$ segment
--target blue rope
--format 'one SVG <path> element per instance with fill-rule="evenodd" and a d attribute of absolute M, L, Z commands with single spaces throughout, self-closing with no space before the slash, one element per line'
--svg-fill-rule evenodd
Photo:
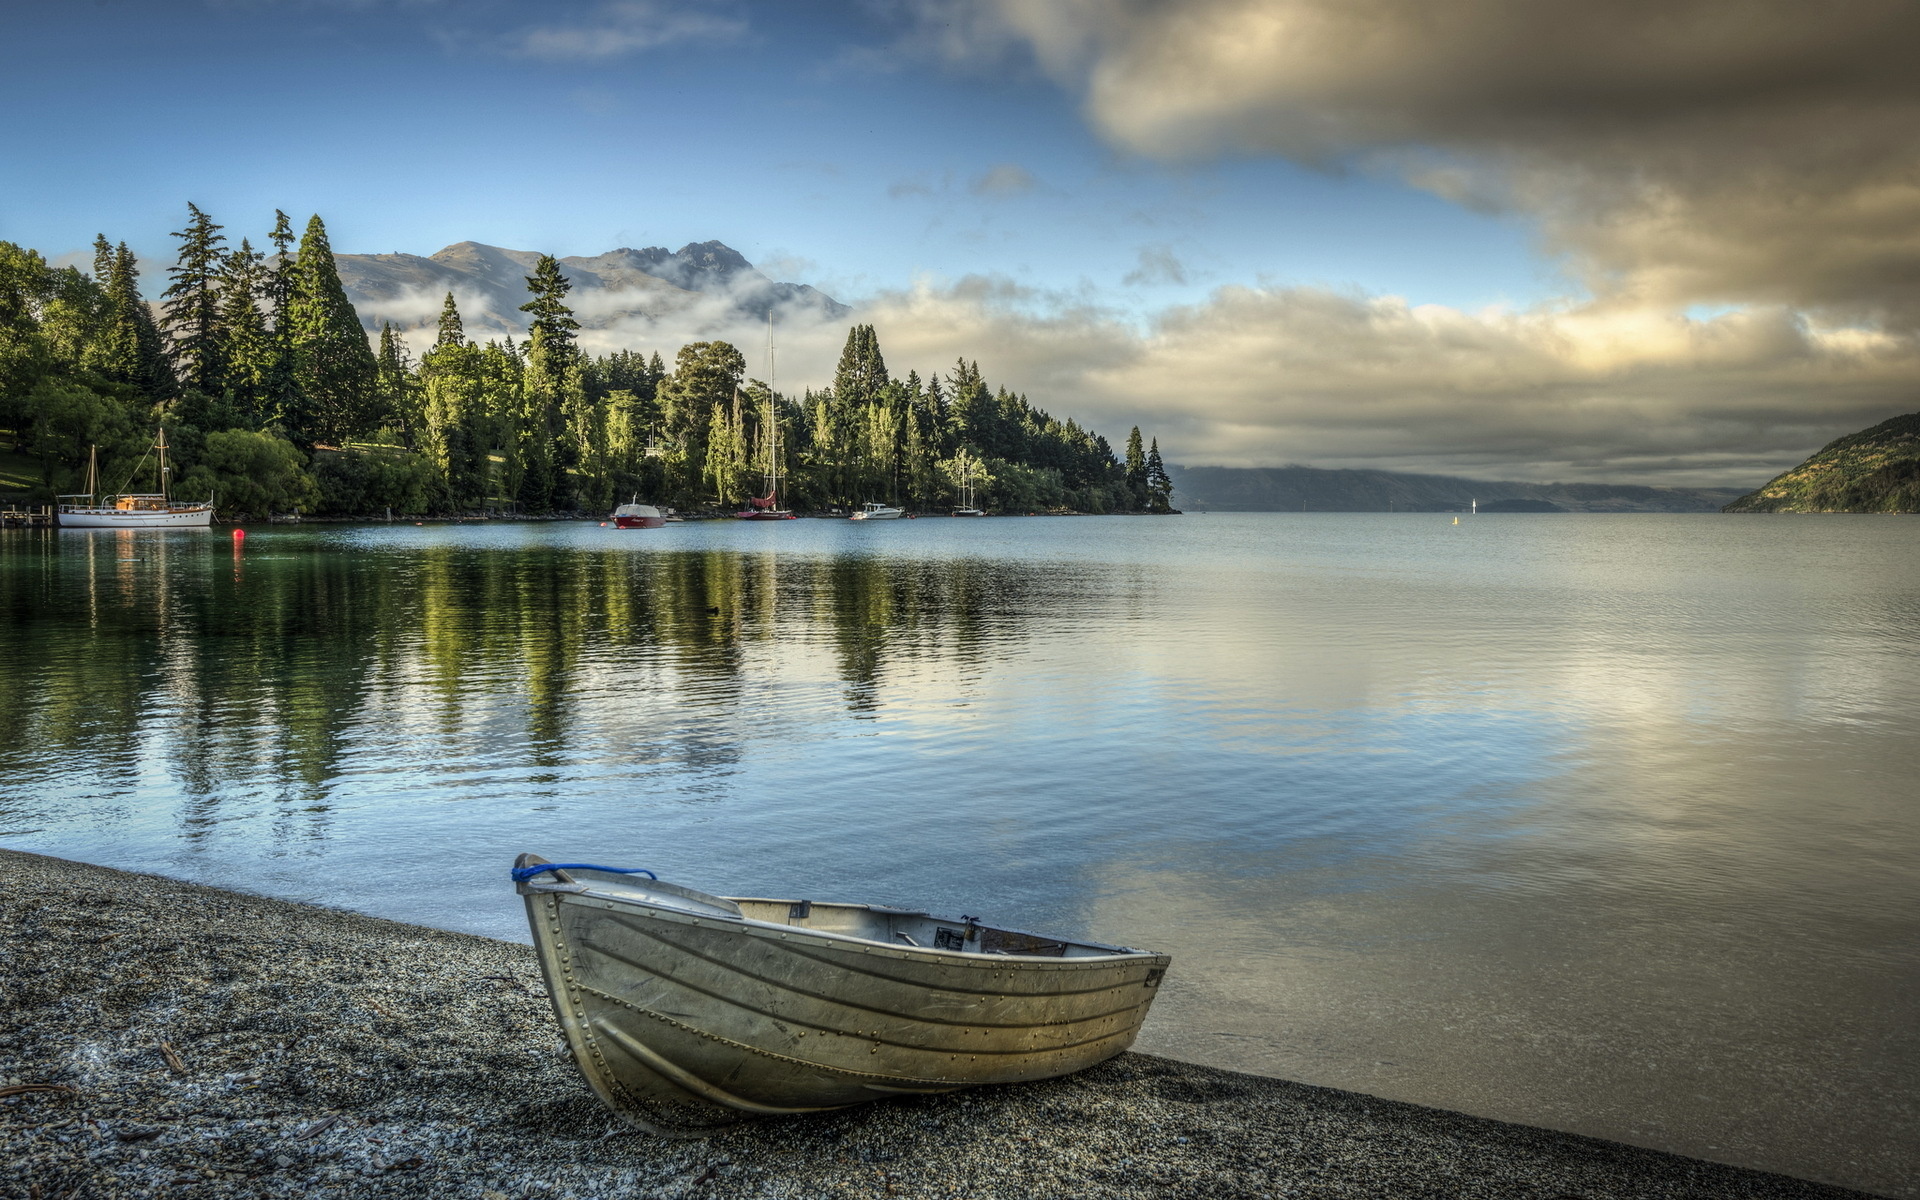
<path fill-rule="evenodd" d="M 512 869 L 511 874 L 514 882 L 523 883 L 542 873 L 561 870 L 589 870 L 620 874 L 639 874 L 656 881 L 658 877 L 652 871 L 638 868 L 618 868 L 582 863 L 552 863 Z"/>

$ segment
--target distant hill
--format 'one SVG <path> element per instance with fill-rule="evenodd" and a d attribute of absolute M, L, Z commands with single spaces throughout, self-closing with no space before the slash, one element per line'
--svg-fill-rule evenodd
<path fill-rule="evenodd" d="M 717 241 L 690 244 L 672 252 L 660 247 L 616 249 L 593 257 L 560 258 L 561 271 L 574 283 L 568 301 L 585 329 L 605 328 L 635 318 L 662 318 L 707 304 L 716 316 L 763 317 L 768 308 L 803 307 L 837 319 L 851 310 L 809 285 L 772 281 L 735 250 Z M 528 299 L 525 282 L 540 256 L 539 251 L 513 250 L 465 240 L 425 257 L 409 254 L 335 255 L 344 288 L 369 331 L 388 321 L 403 329 L 434 326 L 446 292 L 454 292 L 468 332 L 483 336 L 523 333 L 528 323 L 518 307 Z"/>
<path fill-rule="evenodd" d="M 1726 506 L 1726 512 L 1829 512 L 1920 513 L 1920 412 L 1899 416 L 1865 430 L 1835 440 L 1795 468 Z"/>
<path fill-rule="evenodd" d="M 1536 484 L 1374 470 L 1336 470 L 1289 466 L 1276 468 L 1170 467 L 1177 506 L 1185 510 L 1358 512 L 1377 511 L 1467 511 L 1476 499 L 1482 512 L 1715 512 L 1739 494 L 1738 489 L 1680 488 L 1600 484 Z"/>

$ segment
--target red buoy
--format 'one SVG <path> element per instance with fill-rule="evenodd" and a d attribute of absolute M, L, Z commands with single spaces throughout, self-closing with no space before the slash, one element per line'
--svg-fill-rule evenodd
<path fill-rule="evenodd" d="M 232 536 L 235 541 L 239 541 L 244 539 L 246 535 L 244 529 L 236 528 L 233 532 Z"/>

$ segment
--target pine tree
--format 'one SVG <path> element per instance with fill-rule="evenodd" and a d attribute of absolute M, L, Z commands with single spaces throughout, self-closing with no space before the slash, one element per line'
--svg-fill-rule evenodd
<path fill-rule="evenodd" d="M 858 407 L 873 403 L 881 391 L 890 381 L 873 326 L 861 325 L 851 328 L 836 370 L 833 387 L 834 395 L 841 404 L 851 407 Z"/>
<path fill-rule="evenodd" d="M 1171 512 L 1172 481 L 1165 470 L 1155 437 L 1147 456 L 1145 466 L 1146 485 L 1148 493 L 1148 506 L 1150 511 L 1160 513 Z"/>
<path fill-rule="evenodd" d="M 379 350 L 376 356 L 376 393 L 375 414 L 372 423 L 399 434 L 402 445 L 413 448 L 417 436 L 420 418 L 418 390 L 415 385 L 413 367 L 404 341 L 389 322 L 383 322 Z"/>
<path fill-rule="evenodd" d="M 529 331 L 529 342 L 534 349 L 545 349 L 558 370 L 569 364 L 574 352 L 574 335 L 579 326 L 565 300 L 572 284 L 561 272 L 553 256 L 543 254 L 537 262 L 534 275 L 525 279 L 533 299 L 519 307 L 521 311 L 530 313 L 533 317 Z"/>
<path fill-rule="evenodd" d="M 295 444 L 307 446 L 324 441 L 338 444 L 367 431 L 376 396 L 376 362 L 358 318 L 343 289 L 322 219 L 316 214 L 309 221 L 294 264 L 287 315 L 296 395 L 296 419 L 290 423 Z"/>
<path fill-rule="evenodd" d="M 454 294 L 450 291 L 446 294 L 439 320 L 435 349 L 465 345 L 463 323 L 456 305 Z"/>
<path fill-rule="evenodd" d="M 297 263 L 293 248 L 295 240 L 287 213 L 276 209 L 274 226 L 269 236 L 274 249 L 267 264 L 263 284 L 270 317 L 269 355 L 261 405 L 263 420 L 289 432 L 301 419 L 302 405 L 297 386 L 295 356 L 292 341 L 291 309 Z"/>
<path fill-rule="evenodd" d="M 239 420 L 257 430 L 273 415 L 268 404 L 268 387 L 276 356 L 272 335 L 260 306 L 268 278 L 261 257 L 244 237 L 238 249 L 227 256 L 220 278 L 221 355 L 226 364 L 228 410 Z"/>
<path fill-rule="evenodd" d="M 106 327 L 102 333 L 107 346 L 99 358 L 106 378 L 134 386 L 149 402 L 158 403 L 171 398 L 178 390 L 165 350 L 165 341 L 145 299 L 140 294 L 136 261 L 124 240 L 115 249 L 108 270 Z"/>
<path fill-rule="evenodd" d="M 220 279 L 225 260 L 221 226 L 190 202 L 188 226 L 170 235 L 181 240 L 177 262 L 170 272 L 171 284 L 163 293 L 166 313 L 164 327 L 171 339 L 170 351 L 180 383 L 206 397 L 220 397 L 226 389 L 226 371 L 221 324 Z"/>
<path fill-rule="evenodd" d="M 584 437 L 595 422 L 595 415 L 581 414 L 577 421 L 568 418 L 569 377 L 578 368 L 574 335 L 579 327 L 564 299 L 571 287 L 552 255 L 542 255 L 526 282 L 532 298 L 520 308 L 531 315 L 519 443 L 525 470 L 517 498 L 530 512 L 549 512 L 565 492 L 570 503 L 580 499 L 561 484 L 592 447 L 581 445 L 576 435 Z"/>
<path fill-rule="evenodd" d="M 1133 501 L 1130 507 L 1137 510 L 1145 506 L 1148 499 L 1147 461 L 1139 427 L 1134 425 L 1129 434 L 1125 454 L 1125 482 Z"/>

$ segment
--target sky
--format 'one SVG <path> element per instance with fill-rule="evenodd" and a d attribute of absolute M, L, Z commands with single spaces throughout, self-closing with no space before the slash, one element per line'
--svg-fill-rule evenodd
<path fill-rule="evenodd" d="M 1184 464 L 1360 466 L 1505 478 L 1753 487 L 1832 438 L 1920 406 L 1920 7 L 1902 0 L 1588 0 L 847 0 L 837 3 L 718 0 L 101 0 L 55 6 L 0 0 L 0 103 L 0 237 L 84 265 L 95 233 L 129 241 L 157 279 L 190 200 L 259 244 L 276 210 L 324 216 L 336 251 L 429 253 L 461 240 L 568 255 L 719 239 L 777 278 L 816 285 L 875 325 L 890 367 L 931 373 L 963 355 L 1040 406 L 1115 436 L 1136 422 Z M 846 328 L 798 323 L 783 331 L 782 389 L 826 382 Z M 606 336 L 669 358 L 689 329 L 632 326 Z"/>

